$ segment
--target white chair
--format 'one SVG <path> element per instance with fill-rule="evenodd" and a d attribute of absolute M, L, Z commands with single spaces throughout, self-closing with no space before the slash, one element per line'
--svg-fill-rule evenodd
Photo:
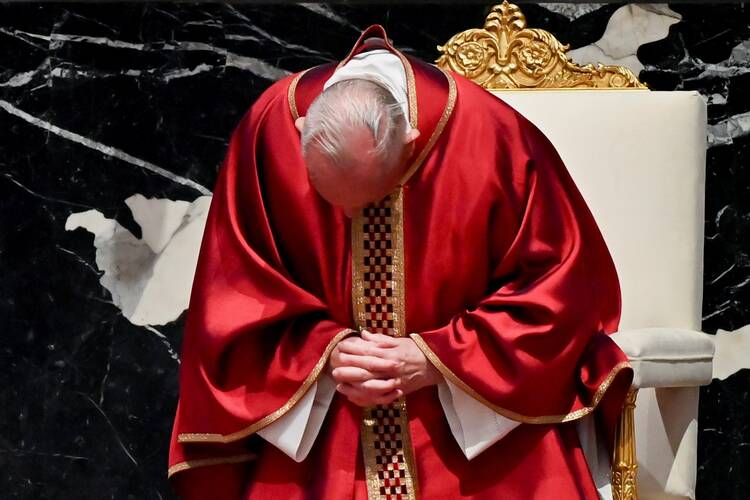
<path fill-rule="evenodd" d="M 696 91 L 654 92 L 647 89 L 626 67 L 576 66 L 563 54 L 568 50 L 546 31 L 528 29 L 519 7 L 506 2 L 493 8 L 483 28 L 459 32 L 443 46 L 437 64 L 473 79 L 533 121 L 551 139 L 595 216 L 615 262 L 621 283 L 623 303 L 620 330 L 613 337 L 630 359 L 636 373 L 630 399 L 623 412 L 611 475 L 612 494 L 616 499 L 695 498 L 698 395 L 698 386 L 710 383 L 714 348 L 712 337 L 700 332 L 702 297 L 706 104 Z M 633 408 L 638 393 L 634 419 L 635 439 L 633 435 Z"/>

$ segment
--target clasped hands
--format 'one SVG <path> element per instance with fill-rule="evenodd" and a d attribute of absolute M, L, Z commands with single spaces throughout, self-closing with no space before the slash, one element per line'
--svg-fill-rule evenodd
<path fill-rule="evenodd" d="M 389 403 L 398 398 L 426 386 L 436 384 L 440 381 L 442 375 L 428 360 L 412 339 L 408 337 L 399 338 L 370 332 L 363 330 L 360 337 L 352 336 L 343 339 L 334 347 L 329 360 L 327 371 L 337 383 L 336 389 L 354 403 L 363 407 Z"/>

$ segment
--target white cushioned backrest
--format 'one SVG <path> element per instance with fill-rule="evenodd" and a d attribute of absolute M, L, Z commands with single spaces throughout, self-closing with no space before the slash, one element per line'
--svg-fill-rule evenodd
<path fill-rule="evenodd" d="M 706 131 L 706 104 L 696 91 L 661 92 L 640 90 L 566 90 L 560 91 L 498 91 L 493 93 L 519 111 L 537 125 L 554 144 L 595 217 L 615 262 L 622 290 L 622 311 L 620 330 L 649 327 L 667 327 L 701 330 Z M 640 390 L 636 412 L 636 434 L 641 498 L 694 497 L 696 465 L 697 410 L 698 388 Z"/>
<path fill-rule="evenodd" d="M 700 95 L 694 91 L 674 92 L 599 90 L 575 91 L 510 91 L 494 93 L 536 124 L 554 144 L 594 215 L 615 261 L 622 289 L 623 303 L 620 329 L 664 326 L 700 330 L 702 293 L 704 179 L 706 140 L 706 107 Z"/>

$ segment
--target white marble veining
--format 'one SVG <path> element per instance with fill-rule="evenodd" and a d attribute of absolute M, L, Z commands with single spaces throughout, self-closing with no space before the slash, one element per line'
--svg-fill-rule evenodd
<path fill-rule="evenodd" d="M 243 21 L 243 28 L 247 29 L 260 36 L 255 39 L 260 40 L 268 41 L 278 46 L 308 54 L 322 56 L 332 57 L 331 55 L 303 45 L 292 43 L 276 36 L 266 30 L 255 24 L 251 20 L 232 5 L 225 6 L 230 12 Z M 320 13 L 329 12 L 335 19 L 335 15 L 328 7 L 320 7 Z M 333 18 L 330 15 L 325 17 Z"/>
<path fill-rule="evenodd" d="M 685 52 L 678 66 L 700 70 L 701 72 L 695 76 L 691 76 L 688 80 L 698 80 L 708 78 L 716 78 L 727 80 L 733 77 L 744 75 L 750 72 L 750 40 L 745 40 L 734 46 L 729 57 L 717 63 L 707 63 L 697 57 L 692 56 Z M 646 66 L 645 69 L 652 70 L 658 70 L 659 66 Z M 724 100 L 722 104 L 726 102 L 726 95 L 720 94 L 712 94 L 712 96 L 721 96 Z"/>
<path fill-rule="evenodd" d="M 750 324 L 733 331 L 718 330 L 714 338 L 715 349 L 716 348 L 713 366 L 713 378 L 723 380 L 743 369 L 750 369 Z"/>
<path fill-rule="evenodd" d="M 128 230 L 114 220 L 106 218 L 100 211 L 94 209 L 70 214 L 65 225 L 66 230 L 72 230 L 82 227 L 94 234 L 94 245 L 96 249 L 96 266 L 104 272 L 99 281 L 111 294 L 113 302 L 127 319 L 137 325 L 162 325 L 174 321 L 188 306 L 192 283 L 201 241 L 211 197 L 202 195 L 191 202 L 163 199 L 149 199 L 137 194 L 124 200 L 132 213 L 134 219 L 142 228 L 142 238 L 138 239 Z"/>
<path fill-rule="evenodd" d="M 93 140 L 74 132 L 59 127 L 47 121 L 32 115 L 15 106 L 8 101 L 0 99 L 0 109 L 33 125 L 53 133 L 61 137 L 125 162 L 145 169 L 171 180 L 176 183 L 190 187 L 205 195 L 211 194 L 210 190 L 190 179 L 183 177 L 163 168 L 129 154 L 121 150 Z"/>
<path fill-rule="evenodd" d="M 339 24 L 350 28 L 356 31 L 360 31 L 363 29 L 351 23 L 350 21 L 334 12 L 330 7 L 324 4 L 316 3 L 300 3 L 299 6 L 319 15 L 329 19 Z"/>
<path fill-rule="evenodd" d="M 168 42 L 149 44 L 128 42 L 106 37 L 57 33 L 46 35 L 20 30 L 0 30 L 0 32 L 17 39 L 32 44 L 37 40 L 47 41 L 47 50 L 62 49 L 66 43 L 83 43 L 103 46 L 122 50 L 145 51 L 201 51 L 212 52 L 223 57 L 224 65 L 248 71 L 257 76 L 274 81 L 290 74 L 290 72 L 261 59 L 232 52 L 225 48 L 204 42 L 177 40 L 172 40 Z M 301 46 L 294 45 L 290 48 L 316 53 L 318 52 Z M 284 42 L 261 30 L 261 34 L 279 43 Z"/>
<path fill-rule="evenodd" d="M 746 112 L 731 116 L 714 124 L 709 125 L 707 131 L 708 145 L 712 146 L 732 144 L 734 139 L 746 135 L 750 134 L 750 112 Z"/>
<path fill-rule="evenodd" d="M 745 40 L 734 46 L 729 57 L 726 59 L 717 63 L 705 63 L 700 59 L 686 55 L 682 62 L 688 62 L 693 66 L 703 70 L 696 78 L 716 77 L 725 79 L 745 74 L 750 72 L 750 40 Z"/>
<path fill-rule="evenodd" d="M 24 72 L 20 72 L 13 75 L 5 81 L 0 82 L 0 87 L 8 87 L 13 88 L 22 87 L 32 82 L 35 76 L 41 72 L 46 71 L 48 72 L 50 67 L 50 58 L 48 57 L 41 62 L 38 67 L 33 70 Z"/>
<path fill-rule="evenodd" d="M 632 70 L 637 76 L 644 67 L 636 55 L 639 46 L 665 38 L 669 32 L 669 27 L 680 20 L 681 16 L 672 10 L 665 4 L 630 4 L 622 7 L 613 13 L 602 36 L 597 42 L 568 52 L 569 57 L 575 62 L 581 64 L 598 63 L 625 66 Z"/>
<path fill-rule="evenodd" d="M 566 16 L 570 19 L 575 19 L 590 12 L 592 12 L 606 5 L 606 3 L 550 3 L 544 2 L 538 4 L 550 11 Z"/>

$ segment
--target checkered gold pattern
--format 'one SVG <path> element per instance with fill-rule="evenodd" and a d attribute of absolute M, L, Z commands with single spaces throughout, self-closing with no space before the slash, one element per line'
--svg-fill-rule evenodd
<path fill-rule="evenodd" d="M 402 197 L 402 192 L 400 188 L 380 202 L 369 205 L 353 221 L 352 241 L 353 249 L 353 297 L 358 326 L 371 332 L 394 336 L 403 336 L 404 307 Z M 403 397 L 387 405 L 379 405 L 363 409 L 361 434 L 369 500 L 409 500 L 417 498 L 417 480 L 406 410 L 406 401 Z"/>

